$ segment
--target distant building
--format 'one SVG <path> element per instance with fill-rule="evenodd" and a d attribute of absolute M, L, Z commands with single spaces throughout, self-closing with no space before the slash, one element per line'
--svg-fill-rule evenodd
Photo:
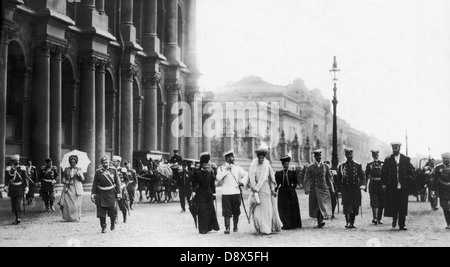
<path fill-rule="evenodd" d="M 324 160 L 331 161 L 332 145 L 332 120 L 331 101 L 324 98 L 319 89 L 310 90 L 301 79 L 295 80 L 292 84 L 285 86 L 271 84 L 258 77 L 251 76 L 244 77 L 241 81 L 219 88 L 214 98 L 224 109 L 227 102 L 242 102 L 246 103 L 257 102 L 278 102 L 280 107 L 279 119 L 278 140 L 268 140 L 268 136 L 258 135 L 253 139 L 241 134 L 248 130 L 248 126 L 236 121 L 234 125 L 224 118 L 223 126 L 226 132 L 231 130 L 226 127 L 232 127 L 235 133 L 242 133 L 231 138 L 217 138 L 213 139 L 212 149 L 213 155 L 219 159 L 222 151 L 233 148 L 238 151 L 244 151 L 238 154 L 240 159 L 247 161 L 254 157 L 253 149 L 264 141 L 276 146 L 271 150 L 270 157 L 274 163 L 278 164 L 278 159 L 286 153 L 291 153 L 295 163 L 303 165 L 313 161 L 311 151 L 315 149 L 323 149 Z M 351 127 L 345 120 L 338 118 L 338 149 L 340 163 L 345 161 L 344 148 L 353 147 L 355 151 L 355 160 L 364 164 L 372 160 L 370 150 L 375 148 L 381 150 L 381 159 L 391 152 L 388 144 Z M 252 126 L 257 125 L 259 118 L 252 118 L 248 120 Z M 269 118 L 271 113 L 269 110 Z"/>

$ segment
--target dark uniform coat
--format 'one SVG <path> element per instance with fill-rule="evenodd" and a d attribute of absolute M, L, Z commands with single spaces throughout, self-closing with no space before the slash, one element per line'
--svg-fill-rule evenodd
<path fill-rule="evenodd" d="M 277 185 L 276 190 L 278 193 L 278 207 L 279 215 L 285 229 L 294 229 L 302 227 L 300 211 L 299 203 L 297 194 L 296 190 L 298 181 L 296 172 L 289 170 L 287 171 L 283 170 L 275 173 L 275 178 Z"/>
<path fill-rule="evenodd" d="M 381 178 L 381 172 L 384 162 L 379 160 L 377 160 L 367 164 L 365 172 L 367 181 L 369 184 L 369 192 L 371 199 L 371 208 L 385 208 L 385 191 L 382 187 Z"/>
<path fill-rule="evenodd" d="M 25 172 L 24 170 L 25 175 L 28 180 L 29 184 L 29 192 L 26 197 L 28 199 L 33 199 L 34 197 L 34 193 L 35 187 L 38 182 L 38 176 L 37 170 L 35 166 L 25 166 Z"/>
<path fill-rule="evenodd" d="M 196 193 L 195 200 L 199 204 L 198 219 L 198 227 L 200 233 L 215 230 L 217 231 L 220 230 L 214 205 L 214 198 L 213 194 L 216 194 L 215 181 L 216 179 L 212 170 L 202 170 L 195 171 L 193 178 L 192 184 Z"/>
<path fill-rule="evenodd" d="M 361 206 L 362 195 L 360 187 L 366 185 L 365 175 L 362 169 L 362 165 L 354 161 L 348 161 L 339 166 L 337 175 L 336 184 L 341 188 L 342 198 L 342 203 L 344 211 L 344 214 L 348 214 L 352 213 L 355 215 L 359 214 L 355 208 Z"/>
<path fill-rule="evenodd" d="M 311 218 L 317 218 L 318 213 L 319 209 L 324 217 L 329 217 L 332 215 L 332 211 L 331 198 L 330 191 L 334 192 L 334 190 L 331 181 L 331 173 L 330 168 L 327 164 L 321 163 L 313 163 L 307 167 L 306 172 L 304 183 L 305 192 L 309 193 L 309 213 Z"/>
<path fill-rule="evenodd" d="M 19 212 L 23 209 L 21 203 L 25 194 L 25 190 L 28 186 L 28 181 L 23 170 L 19 167 L 14 167 L 10 166 L 6 168 L 5 175 L 5 186 L 8 187 L 8 195 L 11 199 L 12 208 L 12 212 Z"/>
<path fill-rule="evenodd" d="M 436 186 L 435 190 L 437 189 L 441 204 L 442 209 L 449 209 L 450 207 L 450 166 L 445 166 L 444 164 L 440 164 L 438 165 L 437 165 L 434 171 L 433 175 L 436 181 Z"/>
<path fill-rule="evenodd" d="M 110 167 L 106 169 L 102 168 L 96 170 L 92 188 L 92 195 L 96 195 L 96 204 L 98 207 L 107 208 L 116 207 L 117 195 L 121 190 L 119 177 L 115 168 Z"/>
<path fill-rule="evenodd" d="M 137 175 L 135 170 L 133 169 L 127 172 L 128 185 L 127 188 L 128 191 L 132 191 L 136 190 L 137 182 Z"/>
<path fill-rule="evenodd" d="M 56 166 L 52 166 L 50 170 L 48 167 L 42 167 L 40 173 L 41 193 L 54 193 L 55 191 L 55 185 L 57 181 L 58 175 L 57 168 Z"/>
<path fill-rule="evenodd" d="M 398 167 L 398 169 L 394 154 L 385 159 L 382 169 L 382 185 L 387 186 L 386 193 L 386 202 L 385 217 L 393 217 L 398 214 L 401 216 L 408 216 L 408 208 L 409 188 L 414 168 L 411 164 L 410 158 L 400 153 L 400 161 Z M 401 189 L 398 189 L 398 181 L 401 185 Z"/>

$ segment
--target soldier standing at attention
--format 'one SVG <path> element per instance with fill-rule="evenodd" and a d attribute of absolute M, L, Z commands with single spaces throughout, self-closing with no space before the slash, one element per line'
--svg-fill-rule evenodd
<path fill-rule="evenodd" d="M 444 153 L 442 156 L 443 163 L 436 166 L 433 175 L 437 181 L 437 187 L 440 200 L 441 207 L 443 208 L 445 218 L 447 225 L 446 229 L 450 231 L 450 153 Z"/>
<path fill-rule="evenodd" d="M 345 152 L 347 160 L 345 163 L 339 166 L 338 171 L 337 179 L 336 183 L 340 186 L 342 194 L 342 201 L 344 213 L 346 217 L 346 224 L 345 228 L 352 229 L 356 228 L 355 225 L 355 221 L 356 217 L 359 213 L 359 208 L 361 205 L 362 199 L 362 195 L 361 190 L 366 190 L 366 186 L 365 175 L 362 169 L 362 165 L 354 161 L 353 160 L 353 149 L 345 149 Z"/>
<path fill-rule="evenodd" d="M 55 199 L 55 184 L 56 186 L 58 176 L 57 167 L 52 165 L 52 161 L 50 158 L 45 160 L 46 166 L 42 167 L 39 175 L 41 188 L 40 193 L 43 200 L 45 204 L 45 208 L 44 212 L 55 211 L 53 206 Z"/>
<path fill-rule="evenodd" d="M 24 197 L 28 192 L 29 188 L 28 185 L 28 181 L 26 178 L 25 173 L 19 165 L 20 157 L 19 155 L 14 155 L 11 159 L 11 166 L 7 167 L 5 173 L 5 191 L 11 199 L 11 203 L 12 211 L 15 215 L 15 224 L 20 224 L 21 222 L 20 218 L 22 210 L 22 201 Z"/>
<path fill-rule="evenodd" d="M 102 167 L 96 170 L 92 190 L 92 196 L 91 200 L 97 207 L 97 216 L 100 220 L 101 227 L 102 233 L 106 233 L 107 224 L 106 223 L 106 216 L 108 215 L 111 220 L 111 231 L 115 231 L 115 224 L 117 215 L 116 202 L 121 198 L 121 194 L 120 181 L 116 169 L 111 167 L 109 163 L 109 159 L 106 155 L 100 159 Z"/>
<path fill-rule="evenodd" d="M 35 187 L 38 182 L 37 171 L 36 167 L 32 165 L 32 162 L 30 158 L 27 163 L 27 166 L 25 166 L 25 174 L 29 184 L 29 191 L 26 197 L 28 204 L 28 205 L 32 205 L 34 201 L 34 193 Z"/>
<path fill-rule="evenodd" d="M 372 222 L 374 225 L 383 224 L 382 220 L 383 216 L 383 213 L 385 205 L 385 191 L 382 187 L 381 180 L 381 172 L 384 162 L 379 160 L 379 150 L 372 150 L 373 162 L 367 164 L 365 173 L 367 181 L 369 184 L 370 204 L 373 212 L 373 218 Z"/>

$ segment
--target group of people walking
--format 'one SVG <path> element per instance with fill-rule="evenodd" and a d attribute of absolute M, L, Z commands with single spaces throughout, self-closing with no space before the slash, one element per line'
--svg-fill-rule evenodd
<path fill-rule="evenodd" d="M 256 151 L 256 158 L 252 163 L 248 172 L 236 164 L 234 150 L 223 153 L 226 163 L 218 168 L 210 163 L 211 155 L 207 152 L 200 154 L 200 164 L 189 169 L 186 163 L 181 161 L 181 167 L 177 175 L 180 186 L 179 196 L 183 213 L 186 203 L 197 206 L 198 229 L 201 234 L 220 230 L 214 203 L 216 199 L 216 184 L 222 187 L 222 215 L 224 219 L 225 234 L 231 234 L 231 222 L 233 222 L 233 232 L 239 232 L 239 220 L 243 206 L 249 223 L 252 221 L 257 234 L 265 235 L 287 230 L 303 228 L 297 191 L 297 173 L 290 169 L 291 156 L 286 156 L 280 159 L 283 166 L 281 171 L 275 172 L 267 158 L 268 150 L 263 148 Z M 408 214 L 409 183 L 412 178 L 414 168 L 409 157 L 400 153 L 401 143 L 391 143 L 393 152 L 384 162 L 379 160 L 379 150 L 372 150 L 373 161 L 368 163 L 364 171 L 362 165 L 353 160 L 354 151 L 350 148 L 345 150 L 346 161 L 335 170 L 322 161 L 322 150 L 313 151 L 315 161 L 306 168 L 304 180 L 304 189 L 309 198 L 309 217 L 317 219 L 317 228 L 323 228 L 327 219 L 335 217 L 333 203 L 340 192 L 346 222 L 345 229 L 356 229 L 355 222 L 362 204 L 362 192 L 369 190 L 371 207 L 373 212 L 373 225 L 383 224 L 383 217 L 393 217 L 392 227 L 406 231 L 406 218 Z M 132 209 L 138 181 L 136 173 L 128 161 L 121 168 L 122 158 L 114 156 L 111 164 L 109 157 L 105 156 L 100 159 L 102 165 L 96 170 L 91 192 L 91 200 L 97 207 L 97 214 L 103 234 L 107 231 L 107 216 L 111 219 L 111 232 L 115 229 L 119 209 L 122 213 L 124 224 Z M 12 210 L 16 218 L 15 223 L 20 224 L 25 198 L 29 205 L 33 204 L 35 186 L 41 186 L 40 194 L 45 204 L 45 211 L 55 211 L 54 205 L 58 172 L 51 159 L 46 159 L 46 164 L 38 172 L 30 160 L 25 167 L 19 165 L 20 156 L 16 155 L 11 158 L 11 164 L 6 170 L 5 190 L 11 199 Z M 59 203 L 64 221 L 76 222 L 81 219 L 81 208 L 84 176 L 82 170 L 77 168 L 78 160 L 77 156 L 71 156 L 69 160 L 70 166 L 63 171 L 62 178 L 63 189 Z M 438 182 L 435 189 L 438 193 L 449 231 L 450 229 L 450 152 L 442 155 L 443 163 L 435 167 L 433 175 Z M 245 189 L 251 190 L 248 199 L 244 200 L 243 193 Z"/>

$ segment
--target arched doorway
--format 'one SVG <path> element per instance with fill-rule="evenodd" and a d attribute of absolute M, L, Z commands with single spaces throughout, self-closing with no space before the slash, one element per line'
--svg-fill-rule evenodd
<path fill-rule="evenodd" d="M 27 79 L 27 72 L 24 53 L 19 43 L 15 41 L 11 41 L 9 45 L 7 75 L 7 98 L 6 137 L 6 155 L 18 154 L 26 156 L 30 153 L 26 148 L 25 140 L 26 130 L 25 132 L 24 122 L 26 114 L 24 110 L 26 106 L 25 91 Z"/>
<path fill-rule="evenodd" d="M 76 141 L 76 132 L 77 127 L 75 126 L 76 120 L 76 112 L 74 108 L 77 106 L 76 100 L 78 99 L 77 94 L 77 82 L 76 82 L 74 70 L 72 62 L 67 58 L 65 58 L 62 63 L 62 141 L 62 155 L 72 150 L 77 146 Z"/>

